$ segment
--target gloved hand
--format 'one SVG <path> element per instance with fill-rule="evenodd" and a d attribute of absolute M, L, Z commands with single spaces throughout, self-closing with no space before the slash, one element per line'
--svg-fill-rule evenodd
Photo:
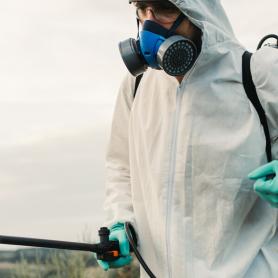
<path fill-rule="evenodd" d="M 132 257 L 130 254 L 130 248 L 129 244 L 124 228 L 124 224 L 120 222 L 117 222 L 117 223 L 113 225 L 109 228 L 110 230 L 109 240 L 119 240 L 120 254 L 122 257 L 112 262 L 109 262 L 101 260 L 97 260 L 98 264 L 106 271 L 110 268 L 118 268 L 128 264 L 132 261 Z"/>
<path fill-rule="evenodd" d="M 254 189 L 260 197 L 269 203 L 273 207 L 274 207 L 278 208 L 278 160 L 275 160 L 262 166 L 249 173 L 248 178 L 253 179 L 257 179 L 257 180 L 254 184 Z M 272 179 L 266 180 L 266 176 L 274 173 L 276 176 Z"/>

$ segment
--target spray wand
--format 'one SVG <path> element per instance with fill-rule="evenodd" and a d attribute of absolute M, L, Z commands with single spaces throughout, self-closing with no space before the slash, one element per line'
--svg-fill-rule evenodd
<path fill-rule="evenodd" d="M 86 251 L 96 253 L 97 260 L 102 260 L 110 262 L 116 260 L 121 257 L 119 243 L 117 240 L 109 240 L 110 230 L 106 227 L 101 227 L 98 232 L 100 242 L 96 244 L 82 243 L 63 241 L 52 240 L 33 238 L 19 237 L 0 235 L 0 244 L 16 245 L 37 247 L 50 248 L 70 250 L 79 251 Z M 139 261 L 145 270 L 151 278 L 155 278 L 154 274 L 153 274 L 144 261 L 137 249 L 137 241 L 135 232 L 133 226 L 129 222 L 125 222 L 124 226 L 126 234 L 130 244 L 130 252 L 134 252 Z"/>

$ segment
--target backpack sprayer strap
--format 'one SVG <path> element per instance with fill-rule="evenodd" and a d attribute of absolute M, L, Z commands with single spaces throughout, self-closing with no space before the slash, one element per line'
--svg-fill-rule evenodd
<path fill-rule="evenodd" d="M 251 58 L 252 54 L 247 51 L 245 51 L 242 57 L 242 71 L 243 85 L 246 93 L 249 99 L 255 108 L 259 116 L 261 124 L 262 124 L 264 130 L 266 141 L 266 153 L 268 162 L 272 161 L 271 148 L 271 143 L 269 130 L 267 120 L 264 109 L 263 108 L 258 97 L 255 86 L 253 82 L 250 67 Z"/>

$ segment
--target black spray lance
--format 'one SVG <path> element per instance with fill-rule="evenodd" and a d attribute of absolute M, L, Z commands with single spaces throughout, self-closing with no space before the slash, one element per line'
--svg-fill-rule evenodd
<path fill-rule="evenodd" d="M 96 253 L 98 260 L 102 260 L 110 262 L 116 260 L 121 257 L 120 253 L 119 242 L 116 240 L 109 240 L 110 230 L 106 227 L 101 227 L 98 232 L 100 242 L 96 244 L 81 243 L 73 242 L 51 240 L 43 239 L 31 238 L 8 236 L 0 235 L 0 244 L 16 245 L 37 247 L 50 248 L 70 250 L 79 251 L 86 251 Z M 125 222 L 124 226 L 126 234 L 130 244 L 130 251 L 135 253 L 137 258 L 145 270 L 151 278 L 155 278 L 154 274 L 150 270 L 144 261 L 137 249 L 137 241 L 135 232 L 133 226 L 129 222 Z"/>

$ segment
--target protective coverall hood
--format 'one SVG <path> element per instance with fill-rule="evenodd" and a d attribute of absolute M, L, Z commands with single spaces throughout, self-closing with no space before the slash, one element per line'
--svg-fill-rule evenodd
<path fill-rule="evenodd" d="M 236 39 L 228 19 L 219 1 L 215 0 L 171 0 L 197 27 L 202 30 L 202 50 L 195 64 L 179 85 L 175 78 L 168 76 L 165 72 L 148 69 L 141 81 L 135 99 L 133 97 L 135 78 L 128 73 L 121 86 L 114 113 L 111 136 L 107 154 L 107 172 L 106 195 L 104 206 L 107 216 L 104 225 L 110 225 L 118 221 L 128 221 L 132 222 L 138 234 L 140 252 L 157 277 L 236 278 L 245 277 L 249 278 L 278 277 L 278 258 L 277 209 L 272 208 L 252 190 L 253 182 L 247 178 L 248 173 L 266 162 L 264 133 L 256 111 L 248 99 L 242 85 L 242 55 L 245 50 Z M 253 78 L 259 97 L 268 117 L 272 144 L 272 157 L 278 160 L 278 88 L 278 53 L 277 49 L 263 48 L 252 56 L 251 69 Z M 140 277 L 147 277 L 142 268 Z"/>

